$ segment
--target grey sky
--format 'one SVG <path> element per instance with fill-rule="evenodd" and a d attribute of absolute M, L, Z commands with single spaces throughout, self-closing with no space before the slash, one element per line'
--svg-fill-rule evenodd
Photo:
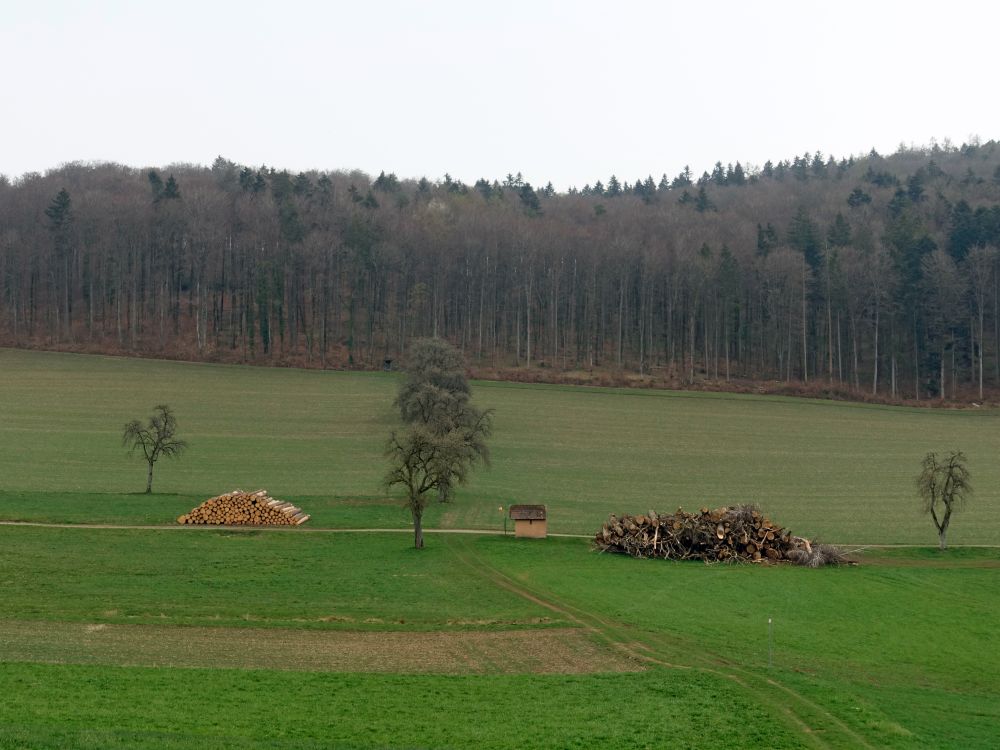
<path fill-rule="evenodd" d="M 839 156 L 937 139 L 1000 138 L 1000 101 L 995 92 L 995 42 L 1000 14 L 994 2 L 806 2 L 518 2 L 402 2 L 212 2 L 94 2 L 0 0 L 0 67 L 4 72 L 0 116 L 0 173 L 15 176 L 75 160 L 109 160 L 136 166 L 189 162 L 209 164 L 219 154 L 242 163 L 300 169 L 358 168 L 376 175 L 382 168 L 404 177 L 452 175 L 468 182 L 519 171 L 536 184 L 551 180 L 559 190 L 617 174 L 622 180 L 676 173 L 688 163 L 698 175 L 718 160 L 756 164 L 818 149 Z"/>

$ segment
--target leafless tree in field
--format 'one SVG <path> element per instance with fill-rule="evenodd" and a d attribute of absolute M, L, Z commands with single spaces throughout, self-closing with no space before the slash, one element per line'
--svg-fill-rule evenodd
<path fill-rule="evenodd" d="M 122 445 L 129 447 L 129 456 L 140 450 L 148 465 L 146 493 L 151 493 L 154 464 L 162 457 L 172 458 L 180 455 L 188 447 L 186 442 L 176 438 L 177 421 L 169 406 L 161 404 L 156 406 L 145 427 L 139 420 L 132 420 L 123 427 Z"/>
<path fill-rule="evenodd" d="M 407 492 L 407 504 L 413 518 L 416 548 L 423 548 L 422 517 L 429 501 L 429 492 L 435 490 L 441 502 L 451 501 L 455 485 L 464 484 L 473 466 L 479 462 L 488 464 L 489 454 L 486 442 L 492 427 L 492 410 L 479 410 L 470 403 L 470 389 L 465 376 L 463 357 L 459 351 L 441 339 L 423 339 L 412 342 L 406 376 L 395 402 L 406 428 L 391 433 L 385 452 L 392 466 L 384 481 L 387 489 L 397 485 L 403 485 Z"/>
<path fill-rule="evenodd" d="M 923 460 L 921 472 L 916 481 L 919 495 L 923 502 L 924 511 L 930 514 L 938 532 L 940 549 L 945 550 L 947 546 L 946 537 L 952 514 L 973 492 L 968 471 L 966 467 L 966 456 L 960 451 L 953 451 L 940 461 L 934 452 L 929 452 Z"/>

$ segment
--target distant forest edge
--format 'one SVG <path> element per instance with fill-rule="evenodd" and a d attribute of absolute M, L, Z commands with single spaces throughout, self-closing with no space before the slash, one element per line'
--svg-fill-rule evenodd
<path fill-rule="evenodd" d="M 185 164 L 149 171 L 109 164 L 76 164 L 0 182 L 0 340 L 5 345 L 305 366 L 377 368 L 402 356 L 413 337 L 441 335 L 461 348 L 473 368 L 559 379 L 561 372 L 597 371 L 688 386 L 763 379 L 884 399 L 981 399 L 1000 388 L 1000 145 L 991 141 L 915 148 L 839 160 L 814 153 L 753 169 L 719 163 L 711 173 L 621 181 L 615 177 L 563 193 L 531 186 L 518 175 L 491 182 L 400 180 L 391 174 L 292 172 L 246 167 L 219 157 L 210 168 Z"/>

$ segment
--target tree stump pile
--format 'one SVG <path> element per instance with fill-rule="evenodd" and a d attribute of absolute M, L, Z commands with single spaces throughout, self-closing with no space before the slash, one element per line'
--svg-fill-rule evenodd
<path fill-rule="evenodd" d="M 177 519 L 179 524 L 208 525 L 251 525 L 255 526 L 274 525 L 296 526 L 305 523 L 311 517 L 293 504 L 277 500 L 269 496 L 266 490 L 260 490 L 251 493 L 236 490 L 210 499 Z"/>
<path fill-rule="evenodd" d="M 661 515 L 651 509 L 646 515 L 616 517 L 613 513 L 594 538 L 597 549 L 643 558 L 659 558 L 679 560 L 695 559 L 710 562 L 774 562 L 789 561 L 812 567 L 848 562 L 841 551 L 829 545 L 812 545 L 809 540 L 791 535 L 791 531 L 773 523 L 754 506 L 745 505 L 688 513 L 679 508 L 673 515 Z"/>

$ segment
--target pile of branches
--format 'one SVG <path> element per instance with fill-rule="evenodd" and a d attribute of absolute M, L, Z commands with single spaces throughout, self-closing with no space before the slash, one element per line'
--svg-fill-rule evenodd
<path fill-rule="evenodd" d="M 807 539 L 792 535 L 790 531 L 773 523 L 751 504 L 689 513 L 679 508 L 674 514 L 662 515 L 652 510 L 645 515 L 616 517 L 613 513 L 594 538 L 597 549 L 643 558 L 659 558 L 681 560 L 702 560 L 708 562 L 775 562 L 788 561 L 810 567 L 848 563 L 845 553 L 831 545 L 814 545 Z"/>
<path fill-rule="evenodd" d="M 236 490 L 209 499 L 188 513 L 180 516 L 177 520 L 179 524 L 235 525 L 289 525 L 296 526 L 305 523 L 311 517 L 293 504 L 274 499 L 268 495 L 267 491 L 262 489 L 251 493 Z"/>

